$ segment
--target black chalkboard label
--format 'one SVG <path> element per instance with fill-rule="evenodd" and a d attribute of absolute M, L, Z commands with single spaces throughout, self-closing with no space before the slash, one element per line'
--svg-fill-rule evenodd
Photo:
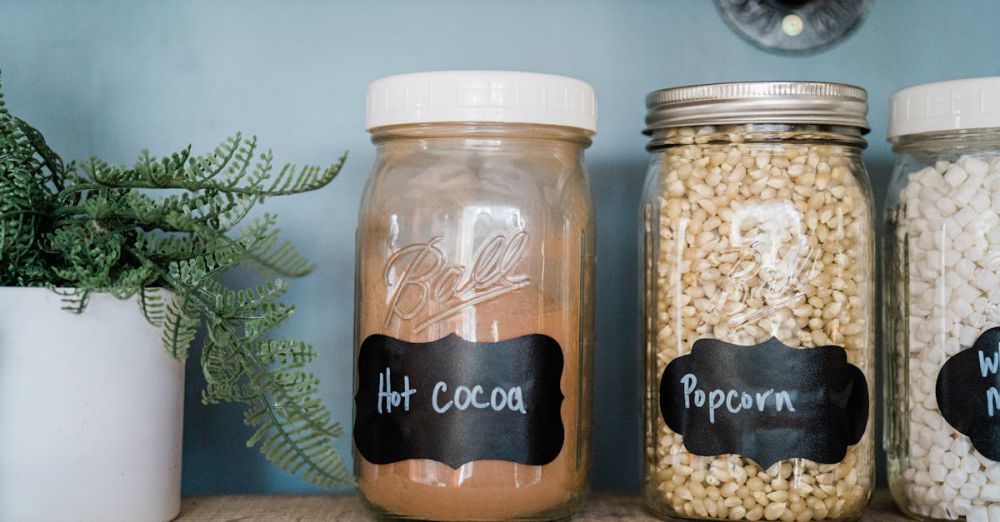
<path fill-rule="evenodd" d="M 752 459 L 765 468 L 776 462 L 790 458 L 803 458 L 820 463 L 836 463 L 843 460 L 848 446 L 858 443 L 867 428 L 869 407 L 867 380 L 859 368 L 848 363 L 844 349 L 835 345 L 797 350 L 773 338 L 758 345 L 742 346 L 711 339 L 701 339 L 694 343 L 691 353 L 674 359 L 665 369 L 660 386 L 660 410 L 670 429 L 684 436 L 685 447 L 693 454 L 704 456 L 739 454 Z"/>
<path fill-rule="evenodd" d="M 555 459 L 561 450 L 565 437 L 561 414 L 562 394 L 560 384 L 564 363 L 562 350 L 556 340 L 536 333 L 496 343 L 470 342 L 453 334 L 435 341 L 426 343 L 408 343 L 383 335 L 371 335 L 362 342 L 357 360 L 358 384 L 355 400 L 354 441 L 361 455 L 369 462 L 381 465 L 411 459 L 432 459 L 456 469 L 466 463 L 479 460 L 500 460 L 532 465 L 544 465 Z"/>
<path fill-rule="evenodd" d="M 970 348 L 959 352 L 947 360 L 938 373 L 935 392 L 939 409 L 946 421 L 958 431 L 968 436 L 976 450 L 991 460 L 1000 461 L 1000 374 L 1000 328 L 991 328 L 982 333 Z"/>

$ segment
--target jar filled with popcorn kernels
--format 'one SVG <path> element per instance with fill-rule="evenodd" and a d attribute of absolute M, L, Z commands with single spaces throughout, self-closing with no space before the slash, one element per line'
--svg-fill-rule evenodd
<path fill-rule="evenodd" d="M 897 157 L 887 208 L 886 262 L 886 319 L 887 359 L 885 439 L 890 487 L 897 502 L 907 514 L 927 520 L 967 520 L 971 522 L 1000 522 L 1000 274 L 1000 77 L 939 82 L 906 88 L 893 95 L 889 137 Z"/>
<path fill-rule="evenodd" d="M 643 311 L 646 364 L 644 497 L 650 510 L 664 518 L 807 521 L 857 519 L 870 496 L 874 467 L 872 413 L 874 358 L 873 200 L 860 153 L 865 146 L 867 95 L 862 88 L 839 84 L 807 82 L 752 82 L 681 87 L 652 92 L 647 98 L 651 158 L 642 207 Z"/>

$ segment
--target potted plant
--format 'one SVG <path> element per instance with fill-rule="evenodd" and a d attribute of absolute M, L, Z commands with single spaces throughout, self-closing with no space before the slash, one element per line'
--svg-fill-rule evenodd
<path fill-rule="evenodd" d="M 316 394 L 318 379 L 303 366 L 316 356 L 310 345 L 297 339 L 272 339 L 268 334 L 295 310 L 280 300 L 288 285 L 282 278 L 304 276 L 313 267 L 288 243 L 280 241 L 273 214 L 248 219 L 251 208 L 268 198 L 322 189 L 338 174 L 345 158 L 328 167 L 286 165 L 274 172 L 271 151 L 260 152 L 255 138 L 230 137 L 207 155 L 194 156 L 189 148 L 159 159 L 143 151 L 131 168 L 94 159 L 65 164 L 33 127 L 9 113 L 0 97 L 0 520 L 82 520 L 154 522 L 172 519 L 179 511 L 183 362 L 199 328 L 205 331 L 199 357 L 206 382 L 203 403 L 236 402 L 246 405 L 245 423 L 255 430 L 247 445 L 258 447 L 275 464 L 322 487 L 351 483 L 350 473 L 331 443 L 342 431 Z M 232 288 L 220 281 L 220 274 L 245 263 L 259 267 L 268 279 L 253 288 Z"/>

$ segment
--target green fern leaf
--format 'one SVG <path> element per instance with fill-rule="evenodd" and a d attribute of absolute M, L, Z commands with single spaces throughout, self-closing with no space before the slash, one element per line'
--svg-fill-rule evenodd
<path fill-rule="evenodd" d="M 259 443 L 261 452 L 274 463 L 293 474 L 322 487 L 329 487 L 352 483 L 352 474 L 331 444 L 331 439 L 342 435 L 344 430 L 338 425 L 330 421 L 331 414 L 315 397 L 318 381 L 309 374 L 300 373 L 293 376 L 284 373 L 280 378 L 270 379 L 286 393 L 271 395 L 262 390 L 245 415 L 245 423 L 256 430 L 246 445 L 251 447 Z"/>
<path fill-rule="evenodd" d="M 75 314 L 79 314 L 83 312 L 89 302 L 91 292 L 87 290 L 77 288 L 73 289 L 64 289 L 52 287 L 51 290 L 61 297 L 62 305 L 62 309 Z"/>
<path fill-rule="evenodd" d="M 240 241 L 244 248 L 249 261 L 264 270 L 288 277 L 299 277 L 309 274 L 313 269 L 313 264 L 298 251 L 291 242 L 279 240 L 279 230 L 273 227 L 276 221 L 274 216 L 266 213 L 263 217 L 248 224 L 241 231 Z"/>
<path fill-rule="evenodd" d="M 166 321 L 166 314 L 167 306 L 160 289 L 142 287 L 139 292 L 139 302 L 142 313 L 151 324 L 157 327 L 163 327 Z"/>
<path fill-rule="evenodd" d="M 162 323 L 163 333 L 162 339 L 164 347 L 169 354 L 176 359 L 181 360 L 186 359 L 189 348 L 195 337 L 201 321 L 192 312 L 188 310 L 182 297 L 174 296 L 164 310 Z"/>
<path fill-rule="evenodd" d="M 295 166 L 291 164 L 285 164 L 274 179 L 269 188 L 264 191 L 267 196 L 288 195 L 312 191 L 327 185 L 337 176 L 347 159 L 347 154 L 343 154 L 336 163 L 324 169 L 317 166 L 305 166 L 297 171 Z"/>

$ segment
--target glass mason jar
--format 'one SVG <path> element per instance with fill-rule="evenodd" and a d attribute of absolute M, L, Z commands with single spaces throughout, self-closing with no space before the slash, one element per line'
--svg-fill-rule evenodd
<path fill-rule="evenodd" d="M 891 492 L 904 513 L 926 520 L 1000 521 L 1000 380 L 997 376 L 1000 341 L 1000 165 L 1000 78 L 981 78 L 920 85 L 894 93 L 889 137 L 897 157 L 887 203 L 885 322 L 887 344 L 884 439 Z"/>
<path fill-rule="evenodd" d="M 644 497 L 648 508 L 662 518 L 744 520 L 847 520 L 859 518 L 872 490 L 874 465 L 872 382 L 874 369 L 873 199 L 860 151 L 865 147 L 867 96 L 863 89 L 841 84 L 794 82 L 759 82 L 682 87 L 652 92 L 647 99 L 651 158 L 642 206 L 643 314 L 646 365 Z"/>
<path fill-rule="evenodd" d="M 357 241 L 355 468 L 360 495 L 378 516 L 387 518 L 429 520 L 550 520 L 568 517 L 581 502 L 588 486 L 595 246 L 593 208 L 583 158 L 596 127 L 594 93 L 585 82 L 556 76 L 510 72 L 458 71 L 404 75 L 379 80 L 369 87 L 368 125 L 378 152 L 361 207 Z"/>

